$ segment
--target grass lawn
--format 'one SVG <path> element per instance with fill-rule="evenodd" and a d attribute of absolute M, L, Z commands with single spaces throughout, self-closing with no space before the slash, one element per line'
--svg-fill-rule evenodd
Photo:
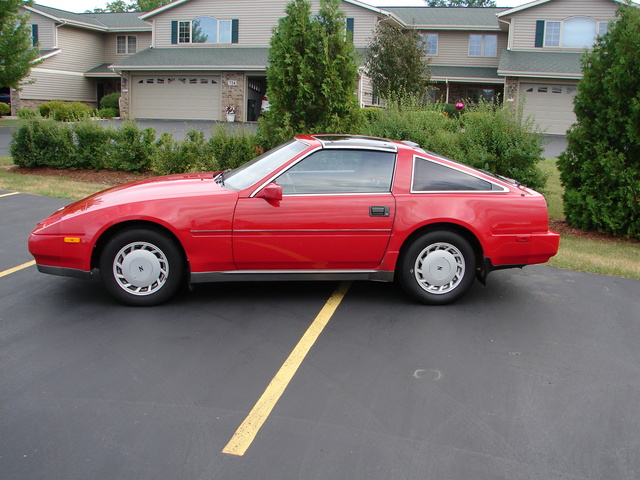
<path fill-rule="evenodd" d="M 627 241 L 614 239 L 608 240 L 579 235 L 563 234 L 561 238 L 560 251 L 548 263 L 549 265 L 566 269 L 630 278 L 640 279 L 640 242 Z M 550 220 L 565 220 L 562 202 L 563 189 L 561 185 L 555 159 L 545 159 L 539 166 L 549 174 L 545 195 L 548 204 Z"/>
<path fill-rule="evenodd" d="M 15 191 L 59 198 L 64 198 L 72 200 L 78 200 L 108 187 L 109 186 L 103 184 L 78 181 L 63 177 L 50 177 L 12 173 L 6 168 L 14 164 L 10 156 L 0 156 L 0 189 L 4 190 Z"/>
<path fill-rule="evenodd" d="M 548 265 L 560 268 L 622 277 L 640 279 L 640 242 L 604 238 L 602 236 L 562 234 L 560 249 L 557 255 L 549 261 Z M 7 167 L 13 165 L 11 157 L 0 155 L 0 189 L 30 193 L 46 196 L 76 200 L 106 188 L 105 184 L 84 182 L 62 177 L 45 177 L 8 172 Z M 562 189 L 555 159 L 545 159 L 540 165 L 543 170 L 549 173 L 549 179 L 545 193 L 549 209 L 550 220 L 564 220 L 562 201 Z"/>

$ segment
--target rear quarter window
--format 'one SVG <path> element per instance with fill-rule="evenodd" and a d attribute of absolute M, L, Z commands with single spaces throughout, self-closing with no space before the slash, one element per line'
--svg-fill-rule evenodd
<path fill-rule="evenodd" d="M 412 192 L 473 191 L 490 191 L 494 190 L 503 191 L 505 190 L 491 182 L 452 167 L 446 166 L 431 160 L 415 157 L 414 160 L 414 168 L 412 182 Z"/>

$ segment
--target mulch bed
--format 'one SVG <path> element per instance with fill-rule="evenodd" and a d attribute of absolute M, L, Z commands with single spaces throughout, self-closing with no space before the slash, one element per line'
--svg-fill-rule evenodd
<path fill-rule="evenodd" d="M 61 170 L 48 167 L 36 168 L 26 168 L 14 166 L 6 168 L 11 172 L 21 174 L 27 174 L 41 176 L 53 176 L 64 177 L 80 181 L 102 184 L 106 186 L 113 186 L 154 176 L 153 172 L 136 173 L 117 171 L 103 170 L 99 171 L 91 170 Z M 622 239 L 608 235 L 593 231 L 584 231 L 570 226 L 566 221 L 556 220 L 550 220 L 549 224 L 551 229 L 563 235 L 567 235 L 603 241 L 612 242 L 640 243 L 640 241 L 636 240 Z"/>
<path fill-rule="evenodd" d="M 101 184 L 107 186 L 113 186 L 154 176 L 153 172 L 136 173 L 106 170 L 97 171 L 93 170 L 67 170 L 55 169 L 50 167 L 30 168 L 13 166 L 6 169 L 13 173 L 34 175 L 48 177 L 64 177 L 74 180 Z"/>

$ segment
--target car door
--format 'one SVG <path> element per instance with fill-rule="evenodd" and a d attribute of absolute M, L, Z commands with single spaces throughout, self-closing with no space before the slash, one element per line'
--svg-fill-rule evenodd
<path fill-rule="evenodd" d="M 373 269 L 381 262 L 389 242 L 395 214 L 395 201 L 391 191 L 395 161 L 395 153 L 366 150 L 323 149 L 312 153 L 272 180 L 282 188 L 283 193 L 281 201 L 268 201 L 255 193 L 238 199 L 233 225 L 233 248 L 236 267 L 242 270 L 306 270 L 348 270 Z"/>

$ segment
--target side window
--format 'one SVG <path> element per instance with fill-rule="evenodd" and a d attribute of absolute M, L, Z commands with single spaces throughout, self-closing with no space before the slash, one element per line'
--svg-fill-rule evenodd
<path fill-rule="evenodd" d="M 331 150 L 318 151 L 299 162 L 276 179 L 277 183 L 282 186 L 284 194 L 329 194 L 352 193 L 378 193 L 390 191 L 392 182 L 395 158 L 395 154 L 387 152 L 356 150 Z"/>
<path fill-rule="evenodd" d="M 442 165 L 429 160 L 418 158 L 414 158 L 414 171 L 412 183 L 412 192 L 456 191 L 488 191 L 492 190 L 492 184 L 485 180 L 447 166 Z"/>

